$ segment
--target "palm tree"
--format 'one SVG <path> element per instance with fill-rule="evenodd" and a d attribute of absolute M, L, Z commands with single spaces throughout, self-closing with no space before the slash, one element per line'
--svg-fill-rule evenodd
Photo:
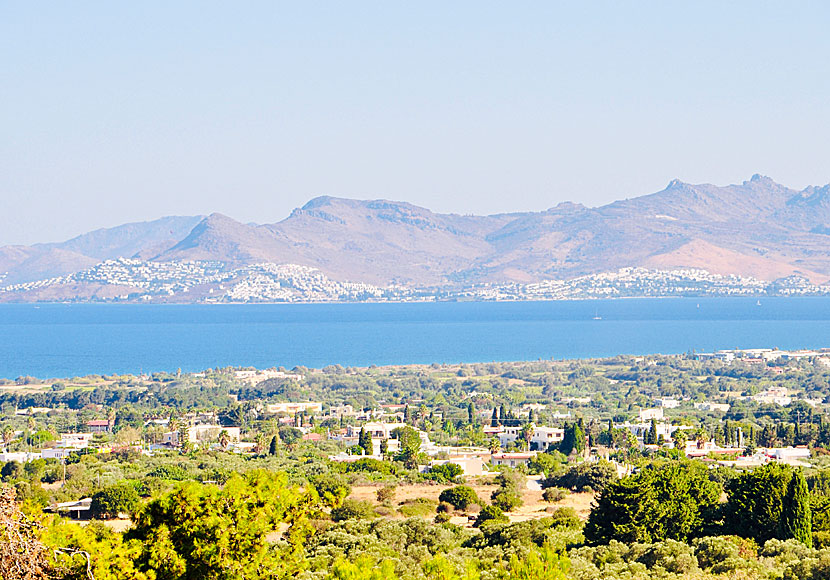
<path fill-rule="evenodd" d="M 223 429 L 220 433 L 218 439 L 219 443 L 222 447 L 226 449 L 230 442 L 230 437 L 227 431 Z"/>
<path fill-rule="evenodd" d="M 2 432 L 2 437 L 4 448 L 8 446 L 9 443 L 13 440 L 15 436 L 15 432 L 11 426 L 6 426 Z"/>
<path fill-rule="evenodd" d="M 535 427 L 533 423 L 527 423 L 522 426 L 520 433 L 520 437 L 524 442 L 524 446 L 525 450 L 529 450 L 530 442 L 535 432 Z"/>

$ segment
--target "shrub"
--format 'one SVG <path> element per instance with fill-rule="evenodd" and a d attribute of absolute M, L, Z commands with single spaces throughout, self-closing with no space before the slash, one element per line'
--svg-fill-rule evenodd
<path fill-rule="evenodd" d="M 715 573 L 727 572 L 748 566 L 750 559 L 756 559 L 758 546 L 754 541 L 734 536 L 714 536 L 696 539 L 693 543 L 698 564 L 703 569 Z"/>
<path fill-rule="evenodd" d="M 384 502 L 393 500 L 395 496 L 396 490 L 395 486 L 386 486 L 377 490 L 376 495 L 378 502 Z"/>
<path fill-rule="evenodd" d="M 568 492 L 565 489 L 556 487 L 551 487 L 544 490 L 542 496 L 544 501 L 551 503 L 560 501 L 566 497 Z"/>
<path fill-rule="evenodd" d="M 573 466 L 563 474 L 547 478 L 543 483 L 543 487 L 560 487 L 575 491 L 585 491 L 589 488 L 595 491 L 601 491 L 611 482 L 617 479 L 617 471 L 613 464 L 603 460 L 592 463 L 583 463 Z"/>
<path fill-rule="evenodd" d="M 493 505 L 498 507 L 501 510 L 509 512 L 523 504 L 522 500 L 518 493 L 502 489 L 493 492 L 491 497 Z"/>
<path fill-rule="evenodd" d="M 341 506 L 331 509 L 331 519 L 336 522 L 353 519 L 368 519 L 375 516 L 374 510 L 370 502 L 362 500 L 346 499 Z"/>
<path fill-rule="evenodd" d="M 437 513 L 433 521 L 437 524 L 447 523 L 451 520 L 451 516 L 447 513 L 446 513 L 441 512 Z"/>
<path fill-rule="evenodd" d="M 456 483 L 459 477 L 463 474 L 463 470 L 459 465 L 452 463 L 446 463 L 432 466 L 427 474 L 427 478 L 440 482 Z"/>
<path fill-rule="evenodd" d="M 509 521 L 500 508 L 494 505 L 483 506 L 474 524 L 475 527 L 479 527 L 484 523 L 490 521 L 499 522 L 503 522 L 505 523 Z"/>
<path fill-rule="evenodd" d="M 442 491 L 439 497 L 439 501 L 448 503 L 452 505 L 457 509 L 465 511 L 470 504 L 480 504 L 481 502 L 475 492 L 470 486 L 460 485 Z"/>
<path fill-rule="evenodd" d="M 338 507 L 349 494 L 351 491 L 351 486 L 340 477 L 333 475 L 324 475 L 314 479 L 313 484 L 319 496 L 324 503 L 331 507 Z"/>
<path fill-rule="evenodd" d="M 434 512 L 436 508 L 436 502 L 427 498 L 417 498 L 413 500 L 409 500 L 401 505 L 398 510 L 404 517 L 423 517 L 428 516 Z"/>
<path fill-rule="evenodd" d="M 161 465 L 155 468 L 147 474 L 147 477 L 151 477 L 168 480 L 178 481 L 182 481 L 190 479 L 190 476 L 184 468 L 178 465 L 166 464 L 165 465 Z"/>

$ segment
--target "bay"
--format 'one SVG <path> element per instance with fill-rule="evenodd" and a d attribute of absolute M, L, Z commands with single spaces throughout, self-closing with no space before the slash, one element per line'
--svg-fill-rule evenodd
<path fill-rule="evenodd" d="M 679 353 L 734 348 L 814 348 L 830 346 L 830 298 L 825 297 L 763 298 L 759 304 L 756 298 L 705 298 L 524 302 L 469 302 L 380 304 L 155 305 L 101 304 L 0 304 L 0 377 L 36 376 L 40 378 L 182 370 L 188 372 L 223 366 L 285 367 L 304 366 L 318 368 L 328 365 L 359 366 L 419 363 L 450 363 L 606 357 L 621 354 Z"/>

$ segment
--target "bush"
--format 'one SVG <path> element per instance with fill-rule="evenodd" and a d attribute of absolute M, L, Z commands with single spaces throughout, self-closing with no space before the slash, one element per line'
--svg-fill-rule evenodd
<path fill-rule="evenodd" d="M 128 483 L 123 482 L 112 486 L 108 487 L 94 494 L 92 498 L 90 509 L 91 515 L 96 518 L 107 519 L 118 517 L 120 513 L 131 514 L 139 504 L 140 500 L 139 495 L 134 486 Z"/>
<path fill-rule="evenodd" d="M 434 518 L 434 523 L 439 524 L 446 523 L 450 521 L 451 517 L 448 513 L 438 512 Z"/>
<path fill-rule="evenodd" d="M 393 500 L 395 496 L 396 490 L 395 486 L 386 486 L 377 490 L 376 495 L 378 502 L 384 502 Z"/>
<path fill-rule="evenodd" d="M 466 510 L 470 504 L 482 504 L 475 492 L 470 486 L 460 485 L 455 487 L 444 490 L 439 496 L 439 501 L 449 503 L 459 510 Z"/>
<path fill-rule="evenodd" d="M 523 502 L 519 494 L 516 492 L 500 489 L 492 493 L 491 497 L 493 505 L 498 507 L 501 510 L 508 512 L 516 508 L 521 506 Z"/>
<path fill-rule="evenodd" d="M 331 507 L 338 507 L 349 494 L 351 491 L 351 486 L 339 476 L 333 475 L 324 475 L 314 479 L 313 484 L 321 500 L 327 505 Z"/>
<path fill-rule="evenodd" d="M 341 506 L 331 509 L 331 517 L 333 521 L 338 522 L 353 519 L 368 519 L 375 516 L 374 510 L 372 505 L 369 501 L 360 500 L 346 499 Z"/>
<path fill-rule="evenodd" d="M 585 491 L 589 488 L 595 491 L 601 491 L 611 482 L 617 479 L 617 472 L 615 467 L 611 462 L 601 460 L 594 463 L 583 463 L 573 466 L 563 474 L 547 478 L 543 483 L 543 487 L 560 487 L 575 491 Z"/>
<path fill-rule="evenodd" d="M 191 478 L 187 471 L 179 465 L 165 464 L 166 465 L 161 465 L 155 468 L 147 474 L 147 477 L 151 477 L 168 480 L 179 481 L 187 480 Z"/>
<path fill-rule="evenodd" d="M 403 503 L 398 510 L 404 517 L 423 517 L 431 515 L 436 509 L 436 502 L 427 498 L 417 498 Z"/>
<path fill-rule="evenodd" d="M 503 522 L 505 523 L 509 521 L 500 508 L 494 505 L 483 506 L 474 524 L 475 527 L 479 527 L 484 523 L 490 521 L 499 522 Z"/>
<path fill-rule="evenodd" d="M 452 463 L 446 463 L 432 466 L 427 474 L 427 478 L 440 482 L 457 483 L 458 478 L 463 474 L 463 470 L 459 465 Z"/>
<path fill-rule="evenodd" d="M 542 496 L 544 501 L 551 503 L 560 501 L 566 497 L 568 493 L 566 489 L 555 487 L 551 487 L 544 490 Z"/>
<path fill-rule="evenodd" d="M 714 536 L 697 539 L 693 543 L 699 567 L 713 573 L 720 573 L 729 572 L 736 569 L 748 567 L 750 559 L 757 559 L 757 545 L 754 541 L 734 536 Z"/>

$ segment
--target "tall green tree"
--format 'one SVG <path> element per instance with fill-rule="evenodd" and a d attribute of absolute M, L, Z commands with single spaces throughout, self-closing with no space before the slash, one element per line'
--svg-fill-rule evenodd
<path fill-rule="evenodd" d="M 598 497 L 584 530 L 586 540 L 591 544 L 603 544 L 616 540 L 627 543 L 638 542 L 653 542 L 668 539 L 683 541 L 704 535 L 707 525 L 719 504 L 721 489 L 720 485 L 710 480 L 706 467 L 698 463 L 683 461 L 647 468 L 637 474 L 609 483 Z"/>
<path fill-rule="evenodd" d="M 808 547 L 812 547 L 812 517 L 810 503 L 810 497 L 804 476 L 800 469 L 795 472 L 788 485 L 787 493 L 783 499 L 781 530 L 783 539 L 794 538 Z"/>
<path fill-rule="evenodd" d="M 794 473 L 790 466 L 777 463 L 771 463 L 750 471 L 743 473 L 727 482 L 725 486 L 728 498 L 724 513 L 724 525 L 727 532 L 750 538 L 762 543 L 770 539 L 783 537 L 781 526 L 784 500 Z"/>

